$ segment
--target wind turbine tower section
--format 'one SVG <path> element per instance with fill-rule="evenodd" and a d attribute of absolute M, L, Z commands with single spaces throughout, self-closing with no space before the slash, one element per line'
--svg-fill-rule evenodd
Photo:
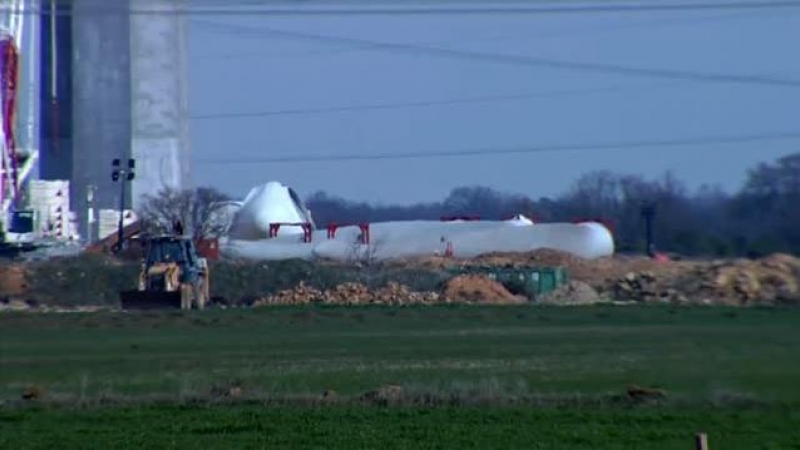
<path fill-rule="evenodd" d="M 190 185 L 190 171 L 188 126 L 187 122 L 188 108 L 186 46 L 186 26 L 184 13 L 185 3 L 179 0 L 152 0 L 145 2 L 131 1 L 131 10 L 146 4 L 147 14 L 132 13 L 130 17 L 132 109 L 132 155 L 137 164 L 136 179 L 132 186 L 133 206 L 138 206 L 146 195 L 153 195 L 165 188 L 180 189 Z"/>
<path fill-rule="evenodd" d="M 43 147 L 40 169 L 42 179 L 70 181 L 70 200 L 78 215 L 80 236 L 97 236 L 96 225 L 89 233 L 89 208 L 119 209 L 122 192 L 111 178 L 113 160 L 135 158 L 137 174 L 125 196 L 126 208 L 138 209 L 147 193 L 153 195 L 166 187 L 180 189 L 190 185 L 189 159 L 187 63 L 185 9 L 184 0 L 113 1 L 83 0 L 41 0 L 41 18 L 40 139 Z M 94 194 L 91 203 L 88 195 L 90 191 Z"/>
<path fill-rule="evenodd" d="M 90 186 L 96 186 L 93 203 L 100 208 L 115 208 L 119 203 L 120 191 L 111 178 L 111 164 L 114 158 L 128 158 L 130 154 L 131 132 L 131 104 L 130 23 L 127 3 L 118 1 L 73 0 L 71 4 L 72 65 L 72 156 L 71 197 L 78 213 L 88 209 L 87 192 Z M 81 236 L 87 236 L 87 226 L 81 221 Z"/>

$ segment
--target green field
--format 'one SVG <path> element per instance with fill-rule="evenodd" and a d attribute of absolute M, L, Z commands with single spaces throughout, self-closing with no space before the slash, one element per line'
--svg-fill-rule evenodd
<path fill-rule="evenodd" d="M 0 317 L 0 448 L 49 447 L 60 445 L 109 448 L 202 445 L 206 447 L 364 447 L 637 448 L 690 448 L 694 431 L 708 431 L 714 448 L 800 448 L 800 335 L 800 309 L 752 309 L 596 306 L 571 308 L 438 306 L 434 307 L 282 307 L 185 313 L 7 314 Z M 636 402 L 625 394 L 630 384 L 665 389 L 667 398 Z M 387 385 L 401 386 L 388 405 L 361 395 Z M 27 401 L 20 397 L 30 385 L 45 392 L 39 400 Z M 337 394 L 324 401 L 320 396 L 327 389 Z"/>

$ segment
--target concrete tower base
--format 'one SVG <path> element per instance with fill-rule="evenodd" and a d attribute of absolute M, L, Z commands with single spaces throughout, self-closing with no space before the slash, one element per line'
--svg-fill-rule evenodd
<path fill-rule="evenodd" d="M 185 16 L 177 14 L 184 6 L 182 1 L 170 0 L 151 0 L 146 3 L 149 10 L 164 11 L 158 15 L 132 15 L 130 21 L 131 43 L 132 121 L 132 154 L 138 163 L 137 178 L 132 187 L 132 199 L 134 208 L 139 207 L 146 195 L 155 195 L 164 188 L 179 189 L 188 185 L 190 163 L 189 158 L 187 117 L 188 113 L 185 28 Z"/>
<path fill-rule="evenodd" d="M 97 0 L 71 0 L 71 21 L 59 21 L 56 50 L 71 51 L 71 55 L 58 54 L 59 58 L 69 58 L 70 64 L 61 64 L 57 75 L 63 98 L 72 104 L 64 105 L 71 114 L 43 113 L 41 118 L 49 127 L 42 127 L 40 138 L 43 143 L 42 163 L 50 177 L 69 178 L 71 182 L 71 201 L 79 218 L 86 218 L 88 186 L 95 186 L 94 204 L 95 208 L 119 208 L 121 187 L 111 179 L 111 161 L 116 158 L 137 160 L 136 178 L 127 191 L 125 205 L 138 210 L 145 195 L 154 195 L 164 187 L 184 188 L 190 185 L 188 126 L 188 106 L 185 17 L 174 13 L 184 7 L 183 0 L 149 0 L 144 3 L 134 0 L 104 3 L 100 14 Z M 147 8 L 164 10 L 164 14 L 130 14 L 130 10 L 142 8 L 145 3 Z M 42 67 L 51 62 L 50 46 L 43 46 Z M 86 220 L 80 220 L 79 227 L 81 236 L 87 236 Z M 51 84 L 43 78 L 53 72 L 42 69 L 43 88 Z M 59 137 L 53 138 L 51 125 L 60 127 Z"/>

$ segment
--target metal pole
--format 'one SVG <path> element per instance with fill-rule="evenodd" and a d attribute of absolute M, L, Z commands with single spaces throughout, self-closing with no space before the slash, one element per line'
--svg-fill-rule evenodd
<path fill-rule="evenodd" d="M 86 219 L 87 227 L 87 231 L 86 240 L 87 244 L 91 244 L 93 242 L 92 237 L 92 229 L 94 222 L 94 214 L 93 207 L 94 193 L 95 185 L 87 185 L 87 215 Z"/>
<path fill-rule="evenodd" d="M 642 214 L 645 220 L 646 246 L 646 253 L 651 257 L 655 256 L 654 227 L 654 219 L 656 212 L 655 205 L 651 202 L 647 202 L 642 208 Z"/>
<path fill-rule="evenodd" d="M 121 197 L 120 198 L 120 211 L 118 227 L 118 236 L 117 247 L 118 251 L 122 251 L 123 237 L 123 223 L 124 219 L 125 197 L 126 192 L 125 187 L 127 179 L 126 178 L 126 170 L 120 170 Z"/>
<path fill-rule="evenodd" d="M 696 450 L 709 450 L 707 434 L 705 433 L 697 433 L 695 436 L 695 444 Z"/>

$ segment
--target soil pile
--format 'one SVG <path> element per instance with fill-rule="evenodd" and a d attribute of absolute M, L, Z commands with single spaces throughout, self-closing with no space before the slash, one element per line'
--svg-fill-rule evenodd
<path fill-rule="evenodd" d="M 22 265 L 2 265 L 0 268 L 0 297 L 15 298 L 21 297 L 26 295 L 29 287 L 26 278 L 26 268 Z"/>
<path fill-rule="evenodd" d="M 496 304 L 513 304 L 524 303 L 528 301 L 525 297 L 516 296 L 510 292 L 501 284 L 483 275 L 461 275 L 453 278 L 448 281 L 443 291 L 443 296 L 452 302 Z"/>
<path fill-rule="evenodd" d="M 440 295 L 434 292 L 416 292 L 405 286 L 395 282 L 389 282 L 386 286 L 372 290 L 360 283 L 347 282 L 325 291 L 313 288 L 302 282 L 294 288 L 281 291 L 276 294 L 262 298 L 255 302 L 253 306 L 280 305 L 290 305 L 316 303 L 343 305 L 383 304 L 388 305 L 424 304 L 438 303 L 443 301 Z"/>
<path fill-rule="evenodd" d="M 787 303 L 800 303 L 800 260 L 788 255 L 776 254 L 757 260 L 737 260 L 726 262 L 717 262 L 688 274 L 681 282 L 686 290 L 699 301 L 705 303 L 719 303 L 739 305 Z"/>
<path fill-rule="evenodd" d="M 366 269 L 333 262 L 318 263 L 302 261 L 218 264 L 212 270 L 212 283 L 215 295 L 248 305 L 257 297 L 256 305 L 299 305 L 313 303 L 352 305 L 371 304 L 397 305 L 451 303 L 517 304 L 530 300 L 513 294 L 501 284 L 484 275 L 474 274 L 455 276 L 445 269 L 475 266 L 513 267 L 565 267 L 571 283 L 533 301 L 552 304 L 594 303 L 600 301 L 691 303 L 738 305 L 800 304 L 800 259 L 787 254 L 776 254 L 756 260 L 746 259 L 662 261 L 640 256 L 615 256 L 590 260 L 554 250 L 540 249 L 522 253 L 491 253 L 468 259 L 433 257 L 397 261 Z M 118 304 L 117 291 L 134 288 L 140 266 L 122 262 L 110 257 L 89 255 L 34 263 L 11 263 L 0 266 L 0 311 L 19 310 L 76 310 L 86 306 L 114 308 Z M 263 293 L 286 288 L 268 296 Z"/>
<path fill-rule="evenodd" d="M 584 282 L 573 280 L 551 292 L 537 297 L 537 302 L 544 304 L 562 305 L 577 304 L 592 304 L 607 300 L 602 296 L 590 285 Z"/>
<path fill-rule="evenodd" d="M 631 272 L 616 280 L 612 286 L 613 295 L 616 299 L 642 302 L 655 301 L 684 303 L 688 302 L 710 304 L 744 305 L 786 303 L 800 303 L 800 260 L 789 255 L 777 254 L 757 260 L 738 259 L 734 260 L 714 261 L 688 266 L 684 265 L 681 270 L 660 273 L 653 271 Z"/>
<path fill-rule="evenodd" d="M 321 302 L 324 298 L 324 292 L 315 288 L 308 286 L 302 281 L 292 289 L 282 290 L 275 294 L 259 299 L 252 306 L 281 305 L 298 305 L 316 302 Z"/>

